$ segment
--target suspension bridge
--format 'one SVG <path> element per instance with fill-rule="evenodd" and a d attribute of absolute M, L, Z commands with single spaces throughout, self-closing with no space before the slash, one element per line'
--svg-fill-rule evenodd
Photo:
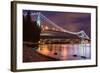
<path fill-rule="evenodd" d="M 50 40 L 47 38 L 48 39 L 43 39 L 42 42 L 47 42 L 49 41 L 49 44 L 47 45 L 40 45 L 40 48 L 42 49 L 38 49 L 38 53 L 39 52 L 42 54 L 58 59 L 64 60 L 69 59 L 69 60 L 72 59 L 80 59 L 85 58 L 89 59 L 90 57 L 90 44 L 85 42 L 84 38 L 85 39 L 90 39 L 86 33 L 82 30 L 78 32 L 72 32 L 65 29 L 61 27 L 52 21 L 44 15 L 41 13 L 32 13 L 32 16 L 35 16 L 33 15 L 37 16 L 36 20 L 38 25 L 41 27 L 42 31 L 41 36 L 53 36 L 57 39 L 50 39 Z M 80 40 L 81 38 L 80 42 L 81 40 L 80 44 L 78 41 L 78 44 L 74 43 L 78 37 Z M 68 40 L 65 39 L 72 39 L 69 41 L 71 42 L 73 42 L 69 45 L 68 44 L 67 46 L 66 41 L 68 42 Z M 51 44 L 50 41 L 52 42 L 54 42 L 54 44 Z M 55 45 L 55 41 L 57 41 L 57 44 Z M 73 58 L 73 56 L 77 56 L 76 58 Z M 64 42 L 65 40 L 65 44 L 64 46 Z M 59 42 L 61 43 L 58 44 L 58 42 Z M 62 41 L 63 43 L 61 46 Z M 79 57 L 78 56 L 81 56 L 81 58 Z M 75 44 L 73 45 L 72 43 L 73 43 Z M 71 40 L 74 39 L 75 39 L 75 40 Z M 64 39 L 62 39 L 63 37 Z M 68 48 L 69 47 L 71 48 Z"/>
<path fill-rule="evenodd" d="M 31 16 L 34 17 L 33 21 L 34 20 L 37 21 L 37 24 L 41 27 L 41 32 L 43 32 L 43 33 L 41 33 L 42 37 L 44 34 L 45 36 L 50 36 L 50 35 L 53 36 L 55 33 L 53 34 L 53 32 L 55 32 L 59 34 L 60 32 L 68 34 L 69 33 L 69 34 L 75 35 L 75 36 L 78 36 L 79 38 L 81 38 L 81 39 L 89 39 L 88 35 L 82 30 L 78 32 L 71 32 L 71 31 L 69 31 L 57 25 L 57 24 L 50 20 L 50 19 L 48 19 L 46 16 L 39 12 L 36 12 L 36 13 L 31 13 Z M 52 31 L 52 33 L 50 33 Z M 48 32 L 49 32 L 49 33 Z"/>

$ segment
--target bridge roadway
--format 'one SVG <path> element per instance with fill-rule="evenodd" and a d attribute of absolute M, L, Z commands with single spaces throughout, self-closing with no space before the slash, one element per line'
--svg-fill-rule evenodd
<path fill-rule="evenodd" d="M 49 38 L 53 38 L 66 39 L 81 39 L 77 36 L 79 35 L 69 33 L 57 31 L 44 31 L 46 32 L 41 32 L 40 37 L 42 39 Z"/>

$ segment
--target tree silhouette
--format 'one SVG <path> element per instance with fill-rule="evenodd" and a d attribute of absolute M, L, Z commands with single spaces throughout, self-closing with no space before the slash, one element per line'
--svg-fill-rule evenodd
<path fill-rule="evenodd" d="M 31 11 L 28 11 L 26 16 L 23 16 L 23 41 L 26 41 L 36 43 L 40 40 L 40 34 L 41 30 L 37 23 L 37 21 L 32 21 L 31 16 Z"/>

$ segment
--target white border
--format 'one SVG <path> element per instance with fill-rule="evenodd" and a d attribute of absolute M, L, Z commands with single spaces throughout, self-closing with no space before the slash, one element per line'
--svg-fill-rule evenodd
<path fill-rule="evenodd" d="M 96 57 L 96 49 L 95 51 L 96 47 L 96 41 L 95 43 L 96 35 L 96 26 L 95 22 L 96 24 L 95 18 L 96 20 L 95 12 L 96 14 L 96 9 L 92 8 L 88 8 L 74 7 L 69 7 L 65 6 L 67 7 L 59 6 L 51 6 L 47 5 L 49 6 L 43 5 L 35 5 L 21 4 L 17 4 L 17 52 L 16 50 L 17 54 L 17 69 L 30 69 L 34 68 L 32 69 L 39 68 L 45 68 L 58 67 L 62 67 L 75 66 L 90 65 L 95 65 Z M 22 29 L 23 25 L 22 24 L 22 11 L 23 9 L 30 10 L 38 10 L 49 11 L 47 10 L 51 11 L 55 11 L 70 12 L 78 12 L 87 13 L 91 13 L 91 40 L 92 38 L 91 44 L 91 48 L 92 46 L 91 51 L 91 60 L 83 60 L 67 61 L 58 61 L 54 62 L 56 61 L 50 62 L 35 62 L 31 63 L 33 62 L 27 63 L 23 63 L 22 56 L 23 58 L 22 54 L 23 50 L 22 41 L 23 38 L 22 35 L 23 37 L 22 32 L 23 32 Z"/>

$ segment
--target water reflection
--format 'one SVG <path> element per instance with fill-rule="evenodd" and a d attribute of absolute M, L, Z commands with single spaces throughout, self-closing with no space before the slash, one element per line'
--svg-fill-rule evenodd
<path fill-rule="evenodd" d="M 43 44 L 39 45 L 39 48 L 37 50 L 39 53 L 47 56 L 61 60 L 73 60 L 86 59 L 90 59 L 91 55 L 91 53 L 89 52 L 91 52 L 90 48 L 90 44 Z"/>

